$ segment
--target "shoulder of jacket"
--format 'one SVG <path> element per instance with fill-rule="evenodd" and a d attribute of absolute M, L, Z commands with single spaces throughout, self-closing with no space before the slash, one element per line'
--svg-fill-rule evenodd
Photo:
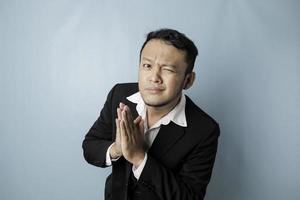
<path fill-rule="evenodd" d="M 119 83 L 115 84 L 114 89 L 116 91 L 120 91 L 127 92 L 131 93 L 132 92 L 134 93 L 138 91 L 138 83 L 134 82 L 130 82 L 132 83 Z"/>
<path fill-rule="evenodd" d="M 123 101 L 129 96 L 137 92 L 138 92 L 138 84 L 136 83 L 116 83 L 111 90 L 111 99 L 113 102 L 116 101 L 118 102 Z"/>
<path fill-rule="evenodd" d="M 214 118 L 213 118 L 199 107 L 187 96 L 186 97 L 186 113 L 187 127 L 187 131 L 191 133 L 194 137 L 200 136 L 201 134 L 201 138 L 205 138 L 215 136 L 213 137 L 218 137 L 220 133 L 219 129 L 219 125 Z"/>

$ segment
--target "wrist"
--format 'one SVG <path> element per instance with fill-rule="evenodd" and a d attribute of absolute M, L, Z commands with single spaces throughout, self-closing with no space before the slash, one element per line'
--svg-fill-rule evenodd
<path fill-rule="evenodd" d="M 115 159 L 121 157 L 122 155 L 118 150 L 117 152 L 116 145 L 117 144 L 113 143 L 111 148 L 110 149 L 109 154 L 111 159 Z"/>
<path fill-rule="evenodd" d="M 143 161 L 145 157 L 145 152 L 143 152 L 137 155 L 136 156 L 133 160 L 132 163 L 135 168 L 138 168 L 139 166 Z"/>

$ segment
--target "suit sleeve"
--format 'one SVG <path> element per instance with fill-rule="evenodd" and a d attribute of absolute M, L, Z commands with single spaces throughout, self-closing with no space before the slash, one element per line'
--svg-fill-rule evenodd
<path fill-rule="evenodd" d="M 100 115 L 86 135 L 82 145 L 84 157 L 87 162 L 93 165 L 100 167 L 107 167 L 106 162 L 106 153 L 108 148 L 112 143 L 112 134 L 113 126 L 112 121 L 113 123 L 112 116 L 112 101 L 114 92 L 117 85 L 115 85 L 111 90 L 108 95 L 105 103 L 100 113 Z"/>
<path fill-rule="evenodd" d="M 171 170 L 166 167 L 150 155 L 148 156 L 146 164 L 138 181 L 138 185 L 142 191 L 150 194 L 154 194 L 156 199 L 163 200 L 201 200 L 205 197 L 206 189 L 210 179 L 217 150 L 219 131 L 219 126 L 217 125 L 208 139 L 197 145 L 185 159 L 179 171 Z"/>

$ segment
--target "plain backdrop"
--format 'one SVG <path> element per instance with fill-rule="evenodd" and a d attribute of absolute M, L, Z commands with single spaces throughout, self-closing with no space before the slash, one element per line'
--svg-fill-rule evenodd
<path fill-rule="evenodd" d="M 82 155 L 81 143 L 86 133 L 98 116 L 109 90 L 118 82 L 137 82 L 137 72 L 139 51 L 147 32 L 165 27 L 173 28 L 183 32 L 195 42 L 199 49 L 195 70 L 197 78 L 193 87 L 186 92 L 197 104 L 219 122 L 221 129 L 221 135 L 217 157 L 211 181 L 208 187 L 206 200 L 300 200 L 300 39 L 300 2 L 295 0 L 202 0 L 186 1 L 167 0 L 163 1 L 119 0 L 87 0 L 83 1 L 59 0 L 44 1 L 32 0 L 0 0 L 0 181 L 0 200 L 62 200 L 103 199 L 105 177 L 110 173 L 110 168 L 102 169 L 87 164 Z"/>

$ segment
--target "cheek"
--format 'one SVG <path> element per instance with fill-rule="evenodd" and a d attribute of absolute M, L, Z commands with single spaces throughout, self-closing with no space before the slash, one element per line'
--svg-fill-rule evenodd
<path fill-rule="evenodd" d="M 140 68 L 139 67 L 138 75 L 139 73 L 139 77 L 146 77 L 147 73 L 146 71 Z"/>
<path fill-rule="evenodd" d="M 182 84 L 182 80 L 183 82 L 182 78 L 178 77 L 170 77 L 165 79 L 165 83 L 168 84 L 169 88 L 172 89 L 170 88 L 175 89 L 180 88 Z"/>
<path fill-rule="evenodd" d="M 143 80 L 145 76 L 143 72 L 140 70 L 139 69 L 138 76 L 139 81 Z"/>
<path fill-rule="evenodd" d="M 139 82 L 140 82 L 145 85 L 149 84 L 149 83 L 151 79 L 151 73 L 148 72 L 144 70 L 139 70 L 138 77 Z"/>
<path fill-rule="evenodd" d="M 145 85 L 146 87 L 147 83 L 147 77 L 146 73 L 139 71 L 138 76 L 138 82 L 142 90 L 142 87 L 143 89 Z"/>

